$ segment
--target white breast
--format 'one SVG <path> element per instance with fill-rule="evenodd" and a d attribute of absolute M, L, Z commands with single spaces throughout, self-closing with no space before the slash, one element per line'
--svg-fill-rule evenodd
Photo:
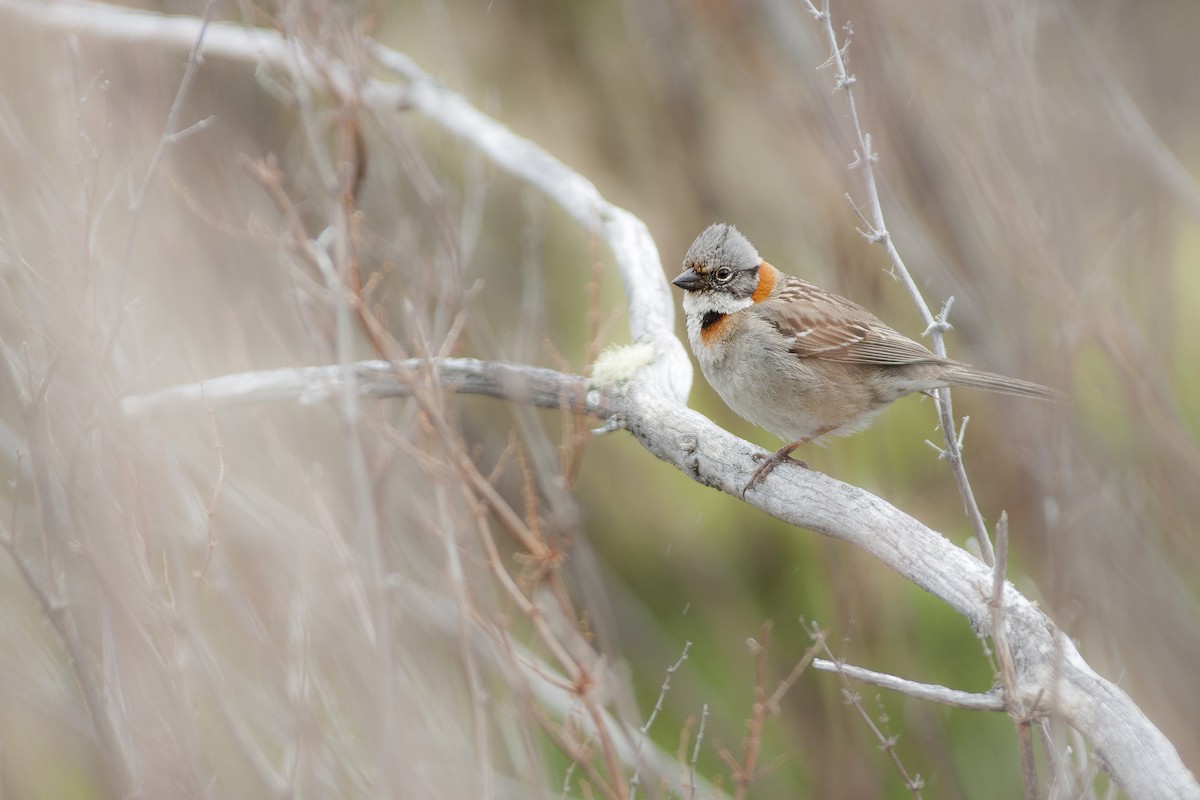
<path fill-rule="evenodd" d="M 787 352 L 783 341 L 768 323 L 749 315 L 741 315 L 725 324 L 730 325 L 729 334 L 714 346 L 702 345 L 700 330 L 702 316 L 712 306 L 704 306 L 705 312 L 697 311 L 695 301 L 689 306 L 690 293 L 684 300 L 689 341 L 705 377 L 729 407 L 742 417 L 787 441 L 804 439 L 816 432 L 824 423 L 802 411 L 810 404 L 802 401 L 804 393 L 824 391 L 824 387 L 800 365 L 794 355 Z M 741 308 L 754 304 L 747 300 Z"/>

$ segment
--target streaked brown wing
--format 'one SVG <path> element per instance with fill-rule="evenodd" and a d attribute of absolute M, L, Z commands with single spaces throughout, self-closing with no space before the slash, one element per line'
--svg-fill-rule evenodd
<path fill-rule="evenodd" d="M 803 358 L 818 358 L 846 363 L 881 365 L 900 365 L 942 361 L 925 347 L 890 328 L 861 306 L 798 279 L 790 278 L 774 298 L 762 304 L 761 311 L 790 343 L 790 351 Z"/>

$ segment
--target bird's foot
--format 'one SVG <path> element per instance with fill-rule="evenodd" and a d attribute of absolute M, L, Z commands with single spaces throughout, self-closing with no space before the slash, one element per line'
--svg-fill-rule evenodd
<path fill-rule="evenodd" d="M 750 491 L 763 481 L 775 468 L 784 463 L 790 463 L 804 469 L 809 469 L 807 463 L 801 460 L 792 458 L 790 454 L 798 447 L 800 443 L 793 443 L 782 448 L 772 454 L 756 453 L 752 455 L 753 460 L 762 462 L 742 491 L 743 498 Z"/>

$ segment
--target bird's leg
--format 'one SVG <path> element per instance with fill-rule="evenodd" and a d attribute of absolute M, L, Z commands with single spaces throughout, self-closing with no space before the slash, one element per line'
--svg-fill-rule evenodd
<path fill-rule="evenodd" d="M 746 493 L 753 489 L 760 483 L 777 467 L 782 463 L 789 462 L 805 469 L 809 468 L 806 462 L 791 457 L 791 453 L 801 446 L 816 439 L 829 432 L 833 428 L 823 428 L 809 436 L 790 443 L 779 449 L 773 454 L 756 453 L 752 455 L 753 460 L 763 462 L 743 489 L 742 496 L 745 497 Z"/>
<path fill-rule="evenodd" d="M 744 488 L 742 493 L 743 497 L 756 486 L 779 465 L 785 462 L 791 462 L 807 470 L 808 465 L 802 461 L 791 458 L 791 453 L 809 439 L 803 439 L 791 443 L 781 448 L 771 455 L 763 453 L 756 453 L 752 455 L 753 460 L 763 462 L 758 468 Z"/>

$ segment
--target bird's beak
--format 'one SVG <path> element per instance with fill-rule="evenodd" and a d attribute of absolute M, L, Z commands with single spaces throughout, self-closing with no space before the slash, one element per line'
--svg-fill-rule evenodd
<path fill-rule="evenodd" d="M 673 284 L 685 290 L 691 290 L 698 289 L 702 286 L 703 282 L 701 277 L 694 268 L 689 268 L 672 280 Z"/>

